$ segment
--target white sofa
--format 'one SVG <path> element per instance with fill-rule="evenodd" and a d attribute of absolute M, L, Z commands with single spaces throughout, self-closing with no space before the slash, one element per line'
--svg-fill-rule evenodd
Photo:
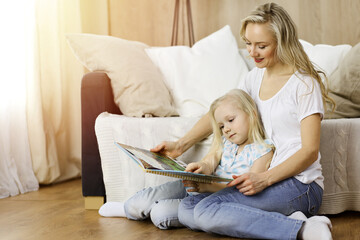
<path fill-rule="evenodd" d="M 106 201 L 116 201 L 123 202 L 135 193 L 145 187 L 157 185 L 174 179 L 166 177 L 146 174 L 115 146 L 115 141 L 148 149 L 165 140 L 176 140 L 185 134 L 206 111 L 210 103 L 215 97 L 234 87 L 254 65 L 251 59 L 247 58 L 245 49 L 241 49 L 238 54 L 236 42 L 230 38 L 222 36 L 220 41 L 211 35 L 208 40 L 201 40 L 191 49 L 186 47 L 146 48 L 147 54 L 163 75 L 165 83 L 174 101 L 174 107 L 180 116 L 144 118 L 126 116 L 125 108 L 118 102 L 113 82 L 116 77 L 115 70 L 104 70 L 105 63 L 92 62 L 81 55 L 81 51 L 86 51 L 86 47 L 77 44 L 84 49 L 73 49 L 80 61 L 92 71 L 105 71 L 111 80 L 111 87 L 109 82 L 104 83 L 108 88 L 113 90 L 116 104 L 121 108 L 113 111 L 114 107 L 108 108 L 98 108 L 112 113 L 104 112 L 97 117 L 95 125 L 95 132 L 101 159 L 101 167 L 94 163 L 95 168 L 101 168 L 106 195 Z M 334 214 L 349 210 L 360 211 L 360 115 L 342 119 L 340 114 L 336 112 L 337 119 L 326 119 L 322 121 L 320 151 L 322 156 L 321 162 L 325 179 L 325 187 L 322 207 L 319 213 L 326 214 Z M 302 41 L 305 50 L 312 61 L 330 76 L 337 74 L 345 74 L 338 70 L 340 65 L 344 62 L 354 47 L 347 45 L 330 46 L 326 45 L 315 45 Z M 86 94 L 88 87 L 82 87 L 82 95 L 89 95 L 86 99 L 82 99 L 83 125 L 83 188 L 88 192 L 97 187 L 98 183 L 90 184 L 94 177 L 94 171 L 87 171 L 88 165 L 91 161 L 87 159 L 86 151 L 93 151 L 95 147 L 84 146 L 88 139 L 87 133 L 91 131 L 92 124 L 84 124 L 84 110 L 90 108 L 89 99 L 94 98 L 93 93 L 102 94 L 103 87 L 93 85 L 91 94 Z M 206 154 L 211 141 L 211 137 L 197 144 L 180 157 L 184 162 L 198 161 Z M 349 98 L 357 98 L 360 79 L 360 66 L 358 63 L 352 87 L 356 89 Z M 92 101 L 95 105 L 98 101 L 107 102 L 112 98 L 99 96 L 97 101 Z M 101 77 L 95 82 L 109 81 L 104 73 L 105 77 Z M 214 46 L 218 43 L 223 44 L 218 52 Z M 350 107 L 360 111 L 359 103 Z M 207 49 L 206 41 L 210 41 L 211 48 Z M 95 56 L 92 61 L 98 61 L 99 57 Z M 223 48 L 223 45 L 234 47 Z M 222 85 L 213 85 L 220 82 Z M 83 78 L 89 78 L 89 74 Z"/>
<path fill-rule="evenodd" d="M 123 202 L 133 194 L 145 187 L 154 186 L 173 179 L 167 177 L 148 174 L 144 174 L 142 170 L 117 148 L 114 143 L 115 141 L 149 149 L 164 140 L 176 140 L 192 127 L 199 118 L 186 118 L 182 117 L 170 118 L 131 118 L 121 115 L 103 113 L 97 118 L 95 128 L 99 147 L 107 201 L 118 201 Z M 320 149 L 322 157 L 321 162 L 325 179 L 325 188 L 322 207 L 319 213 L 326 214 L 334 214 L 349 210 L 360 211 L 360 143 L 360 118 L 352 119 L 331 119 L 322 121 L 321 145 Z M 206 139 L 186 152 L 180 159 L 186 162 L 198 161 L 207 151 L 210 145 L 211 139 Z"/>

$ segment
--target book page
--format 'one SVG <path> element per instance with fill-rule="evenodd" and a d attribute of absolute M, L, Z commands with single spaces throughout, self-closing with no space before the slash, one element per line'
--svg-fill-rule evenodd
<path fill-rule="evenodd" d="M 158 169 L 165 170 L 165 168 L 156 160 L 152 157 L 151 157 L 144 153 L 135 149 L 131 149 L 131 153 L 138 158 L 143 161 L 147 162 L 149 165 L 147 166 L 143 164 L 145 169 L 153 168 Z"/>
<path fill-rule="evenodd" d="M 150 167 L 148 166 L 144 166 L 145 169 L 152 169 L 169 170 L 184 171 L 186 167 L 186 164 L 180 161 L 172 159 L 164 155 L 158 153 L 154 153 L 148 150 L 138 148 L 118 143 L 117 144 L 123 148 L 124 148 L 133 155 L 139 159 L 144 161 L 153 167 L 148 168 Z"/>

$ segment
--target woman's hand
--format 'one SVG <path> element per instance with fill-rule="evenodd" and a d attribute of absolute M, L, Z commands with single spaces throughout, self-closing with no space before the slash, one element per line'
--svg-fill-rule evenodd
<path fill-rule="evenodd" d="M 176 158 L 182 154 L 183 152 L 179 142 L 175 142 L 165 141 L 163 142 L 152 149 L 150 149 L 150 151 L 155 152 L 157 152 L 173 158 Z"/>
<path fill-rule="evenodd" d="M 240 190 L 239 191 L 245 195 L 253 195 L 262 191 L 269 186 L 266 175 L 266 172 L 260 173 L 253 173 L 249 172 L 238 176 L 233 175 L 234 180 L 227 185 L 228 187 L 235 186 L 236 184 L 236 188 Z"/>

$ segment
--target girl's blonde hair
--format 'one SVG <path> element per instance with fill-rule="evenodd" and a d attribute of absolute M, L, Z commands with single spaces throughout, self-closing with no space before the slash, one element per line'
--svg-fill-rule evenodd
<path fill-rule="evenodd" d="M 230 103 L 235 107 L 244 112 L 248 115 L 249 119 L 249 126 L 248 139 L 251 143 L 256 142 L 264 145 L 268 147 L 273 147 L 265 143 L 265 132 L 259 116 L 258 110 L 254 101 L 247 93 L 242 90 L 238 89 L 233 89 L 223 96 L 217 99 L 211 104 L 209 114 L 210 112 L 210 118 L 213 130 L 213 139 L 212 144 L 210 149 L 210 153 L 214 153 L 219 160 L 221 157 L 223 147 L 222 134 L 218 124 L 215 119 L 214 112 L 223 102 Z"/>
<path fill-rule="evenodd" d="M 246 28 L 249 23 L 253 23 L 264 24 L 268 23 L 270 31 L 274 34 L 275 39 L 277 43 L 276 54 L 275 56 L 283 63 L 291 66 L 300 72 L 300 73 L 308 75 L 317 81 L 320 85 L 324 106 L 326 108 L 326 103 L 332 104 L 334 110 L 335 106 L 335 101 L 328 96 L 328 91 L 322 81 L 321 74 L 323 76 L 326 83 L 329 81 L 323 71 L 316 70 L 304 50 L 298 38 L 297 30 L 294 22 L 284 8 L 274 3 L 267 3 L 257 7 L 249 16 L 242 20 L 242 24 L 240 32 L 240 36 L 246 41 L 245 34 Z"/>

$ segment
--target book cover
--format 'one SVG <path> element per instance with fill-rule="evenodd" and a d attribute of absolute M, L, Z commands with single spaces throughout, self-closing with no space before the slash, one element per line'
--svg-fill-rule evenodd
<path fill-rule="evenodd" d="M 186 166 L 187 164 L 179 160 L 168 157 L 159 153 L 155 153 L 148 150 L 143 149 L 115 142 L 115 144 L 133 160 L 147 173 L 155 174 L 178 178 L 205 183 L 220 182 L 229 182 L 233 180 L 233 179 L 219 177 L 215 175 L 208 175 L 196 173 L 189 172 L 185 172 Z"/>

